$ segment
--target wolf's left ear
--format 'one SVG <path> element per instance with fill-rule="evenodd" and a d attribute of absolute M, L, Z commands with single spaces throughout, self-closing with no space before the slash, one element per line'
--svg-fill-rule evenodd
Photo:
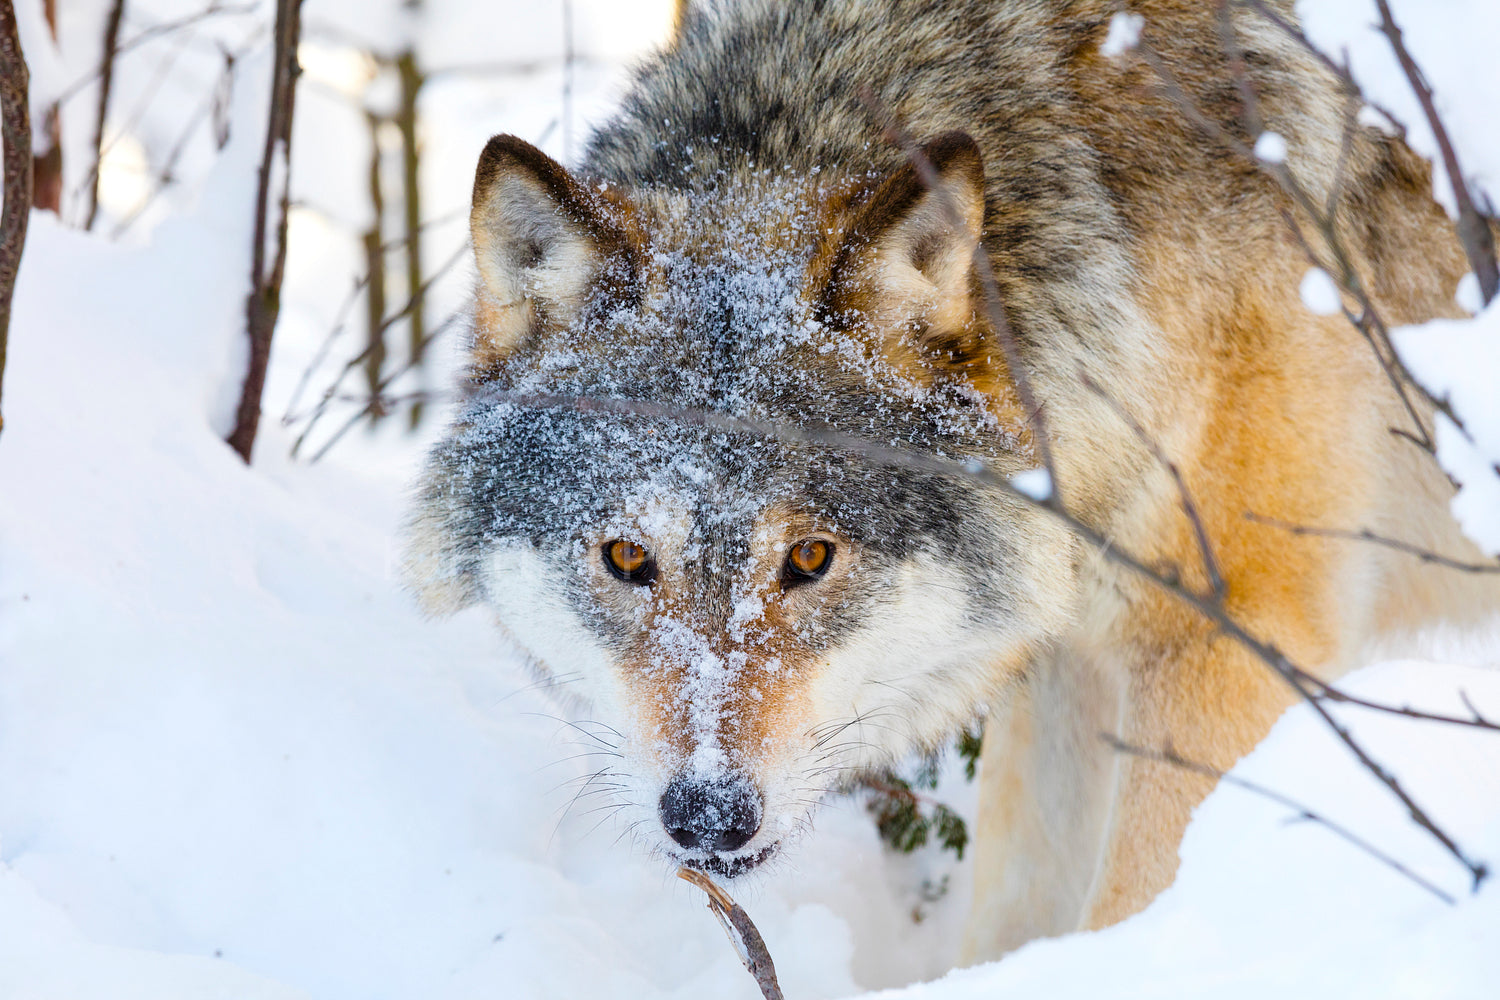
<path fill-rule="evenodd" d="M 983 231 L 985 208 L 983 160 L 977 143 L 964 132 L 949 132 L 927 143 L 921 150 L 934 175 L 930 188 L 915 165 L 909 161 L 884 180 L 860 206 L 835 259 L 825 304 L 831 312 L 857 311 L 881 341 L 880 351 L 901 369 L 916 371 L 972 367 L 985 340 L 972 261 Z"/>
<path fill-rule="evenodd" d="M 566 327 L 592 295 L 607 268 L 628 268 L 628 243 L 613 208 L 601 195 L 577 181 L 564 167 L 530 144 L 509 134 L 492 137 L 481 155 L 476 172 L 470 221 L 476 264 L 480 279 L 472 360 L 475 377 L 491 376 L 518 346 L 548 327 Z"/>

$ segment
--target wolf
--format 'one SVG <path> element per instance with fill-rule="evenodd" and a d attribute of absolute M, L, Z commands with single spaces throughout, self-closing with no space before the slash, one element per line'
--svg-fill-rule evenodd
<path fill-rule="evenodd" d="M 1496 587 L 1384 548 L 1287 530 L 1277 524 L 1369 529 L 1457 559 L 1476 556 L 1443 509 L 1452 486 L 1418 446 L 1432 411 L 1403 402 L 1377 356 L 1344 317 L 1311 314 L 1297 294 L 1312 252 L 1331 268 L 1334 248 L 1267 166 L 1243 154 L 1261 128 L 1285 139 L 1289 176 L 1334 212 L 1336 244 L 1389 325 L 1462 314 L 1451 298 L 1466 265 L 1423 162 L 1394 137 L 1356 122 L 1336 79 L 1283 25 L 1247 5 L 1168 0 L 1132 2 L 1155 60 L 1101 55 L 1115 0 L 742 0 L 689 5 L 671 42 L 638 70 L 622 106 L 571 170 L 515 136 L 495 136 L 478 160 L 471 220 L 476 281 L 470 354 L 457 419 L 427 460 L 410 517 L 408 578 L 434 612 L 479 605 L 609 735 L 620 822 L 662 859 L 735 879 L 794 847 L 822 797 L 865 769 L 941 745 L 962 725 L 985 719 L 967 962 L 993 958 L 1034 937 L 1105 926 L 1139 910 L 1174 878 L 1177 843 L 1208 778 L 1113 750 L 1100 734 L 1226 769 L 1265 734 L 1294 693 L 1257 658 L 1184 603 L 1087 542 L 1057 512 L 1200 595 L 1219 577 L 1225 613 L 1322 679 L 1338 677 L 1371 639 L 1440 617 L 1473 619 L 1500 606 Z M 1051 479 L 1029 499 L 1007 483 L 1045 464 Z M 890 141 L 895 121 L 917 148 Z M 1268 7 L 1294 23 L 1291 0 Z"/>

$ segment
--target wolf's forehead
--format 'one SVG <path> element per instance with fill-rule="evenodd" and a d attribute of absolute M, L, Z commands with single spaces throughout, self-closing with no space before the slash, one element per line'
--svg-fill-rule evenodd
<path fill-rule="evenodd" d="M 750 435 L 729 434 L 639 414 L 587 412 L 560 400 L 554 406 L 506 402 L 481 406 L 467 415 L 466 428 L 445 447 L 453 496 L 484 522 L 480 530 L 487 535 L 589 535 L 609 527 L 657 525 L 664 530 L 674 521 L 699 525 L 753 524 L 769 504 L 798 493 L 795 483 L 801 464 L 775 442 Z"/>
<path fill-rule="evenodd" d="M 582 334 L 611 361 L 625 360 L 646 370 L 657 369 L 690 383 L 740 381 L 740 391 L 752 390 L 741 376 L 759 371 L 819 334 L 814 314 L 815 282 L 811 266 L 827 237 L 818 215 L 819 198 L 800 183 L 768 181 L 760 184 L 707 191 L 650 192 L 645 196 L 638 220 L 643 243 L 631 281 L 635 295 L 603 315 L 584 317 Z"/>
<path fill-rule="evenodd" d="M 742 253 L 707 256 L 697 252 L 662 250 L 652 255 L 654 273 L 639 277 L 639 296 L 626 303 L 606 303 L 603 311 L 585 311 L 566 329 L 542 344 L 525 369 L 514 368 L 512 386 L 517 390 L 652 401 L 682 408 L 707 408 L 740 415 L 765 411 L 789 391 L 788 380 L 804 385 L 818 382 L 815 344 L 828 338 L 803 291 L 803 262 Z"/>
<path fill-rule="evenodd" d="M 804 343 L 817 333 L 813 312 L 810 266 L 818 251 L 821 232 L 814 209 L 801 191 L 770 186 L 749 191 L 677 194 L 663 199 L 647 220 L 647 251 L 643 254 L 638 301 L 613 317 L 625 339 L 660 343 L 668 337 L 696 350 L 707 362 L 737 360 L 743 364 L 771 358 Z"/>

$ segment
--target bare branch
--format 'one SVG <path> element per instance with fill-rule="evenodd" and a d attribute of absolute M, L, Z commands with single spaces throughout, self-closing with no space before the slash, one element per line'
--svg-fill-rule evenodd
<path fill-rule="evenodd" d="M 86 192 L 87 204 L 83 228 L 91 231 L 97 215 L 100 166 L 105 150 L 104 138 L 109 100 L 111 94 L 120 28 L 124 10 L 124 0 L 114 0 L 107 20 L 102 50 L 101 77 L 99 97 L 97 107 L 93 147 L 95 163 Z"/>
<path fill-rule="evenodd" d="M 1333 702 L 1350 705 L 1385 714 L 1395 715 L 1415 720 L 1469 727 L 1491 731 L 1500 732 L 1500 725 L 1482 715 L 1464 693 L 1460 692 L 1460 696 L 1471 713 L 1468 717 L 1443 713 L 1437 713 L 1414 709 L 1409 706 L 1398 706 L 1375 702 L 1350 695 L 1311 675 L 1305 675 L 1304 680 L 1312 686 L 1319 689 L 1313 696 Z"/>
<path fill-rule="evenodd" d="M 1335 165 L 1333 181 L 1330 186 L 1323 213 L 1324 217 L 1336 223 L 1339 205 L 1342 200 L 1347 181 L 1349 160 L 1353 150 L 1355 136 L 1358 128 L 1358 118 L 1360 99 L 1357 93 L 1345 96 L 1339 153 Z"/>
<path fill-rule="evenodd" d="M 1170 748 L 1156 750 L 1131 745 L 1110 734 L 1104 733 L 1100 737 L 1118 752 L 1187 770 L 1245 790 L 1293 810 L 1299 818 L 1319 824 L 1449 905 L 1456 904 L 1455 898 L 1419 875 L 1398 860 L 1347 828 L 1284 794 L 1229 772 L 1224 772 L 1205 764 L 1183 758 Z"/>
<path fill-rule="evenodd" d="M 1451 416 L 1462 430 L 1463 424 L 1444 401 L 1436 399 L 1409 374 L 1391 346 L 1389 335 L 1343 246 L 1334 219 L 1323 212 L 1284 164 L 1260 161 L 1246 143 L 1200 111 L 1150 44 L 1141 42 L 1134 49 L 1153 68 L 1165 92 L 1188 120 L 1275 179 L 1305 214 L 1314 221 L 1336 261 L 1343 286 L 1358 302 L 1363 314 L 1350 320 L 1366 335 L 1408 411 L 1416 421 L 1431 452 L 1431 438 L 1404 391 L 1403 384 L 1415 388 L 1429 404 Z M 1063 511 L 1052 510 L 1107 558 L 1127 567 L 1192 606 L 1277 673 L 1301 696 L 1363 765 L 1403 803 L 1413 821 L 1431 835 L 1470 872 L 1476 888 L 1488 874 L 1487 865 L 1466 855 L 1454 840 L 1421 809 L 1397 780 L 1366 752 L 1321 703 L 1331 688 L 1312 674 L 1295 665 L 1274 646 L 1250 634 L 1218 605 L 1206 600 L 1127 555 Z M 1315 265 L 1319 260 L 1288 213 L 1287 221 Z M 1247 123 L 1260 120 L 1252 103 L 1244 108 Z M 1253 86 L 1240 89 L 1249 102 L 1254 102 Z M 1346 71 L 1340 77 L 1353 84 Z"/>
<path fill-rule="evenodd" d="M 205 9 L 189 15 L 150 27 L 115 47 L 114 52 L 116 58 L 153 39 L 167 35 L 218 15 L 225 14 L 232 15 L 253 13 L 257 9 L 258 3 L 226 4 L 214 0 Z M 105 62 L 64 89 L 57 99 L 59 104 L 65 103 L 106 72 Z"/>
<path fill-rule="evenodd" d="M 683 867 L 678 869 L 677 876 L 705 892 L 709 900 L 709 907 L 721 924 L 745 967 L 754 978 L 765 1000 L 783 1000 L 783 995 L 777 981 L 773 962 L 763 939 L 746 912 L 726 892 L 703 873 Z"/>
<path fill-rule="evenodd" d="M 220 149 L 228 140 L 228 122 L 217 123 L 219 115 L 227 112 L 225 105 L 233 80 L 237 61 L 259 41 L 260 32 L 256 31 L 244 47 L 234 51 L 222 50 L 223 66 L 218 85 L 195 109 L 186 122 L 155 176 L 152 191 L 128 216 L 120 220 L 111 232 L 111 239 L 118 239 L 132 228 L 170 185 L 176 182 L 176 169 L 191 140 L 205 120 L 214 116 L 217 128 L 216 142 Z"/>
<path fill-rule="evenodd" d="M 1118 417 L 1129 426 L 1135 436 L 1154 458 L 1171 476 L 1177 488 L 1180 504 L 1193 529 L 1203 568 L 1208 579 L 1211 592 L 1215 599 L 1222 602 L 1225 596 L 1226 586 L 1204 524 L 1198 509 L 1176 463 L 1170 460 L 1141 424 L 1115 400 L 1086 372 L 1080 371 L 1079 377 L 1084 386 L 1105 402 Z"/>
<path fill-rule="evenodd" d="M 1424 562 L 1468 573 L 1500 573 L 1500 561 L 1492 563 L 1474 563 L 1457 560 L 1407 542 L 1379 535 L 1366 528 L 1354 530 L 1326 528 L 1297 524 L 1263 516 L 1252 512 L 1246 512 L 1244 516 L 1247 520 L 1288 531 L 1295 535 L 1334 538 L 1367 542 L 1402 552 L 1417 558 Z"/>
<path fill-rule="evenodd" d="M 308 461 L 315 464 L 362 418 L 399 401 L 425 404 L 437 398 L 437 394 L 424 391 L 396 398 L 386 396 L 385 391 L 391 383 L 404 375 L 414 367 L 414 362 L 409 360 L 383 379 L 377 390 L 368 397 L 363 408 L 352 417 L 322 444 Z M 292 455 L 296 456 L 310 434 L 316 420 L 326 409 L 327 405 L 336 398 L 331 387 L 323 398 L 308 424 L 295 441 L 292 450 Z M 460 309 L 451 314 L 430 332 L 427 339 L 429 343 L 448 330 L 465 312 Z"/>
<path fill-rule="evenodd" d="M 410 313 L 417 302 L 421 301 L 435 284 L 463 258 L 469 247 L 466 241 L 455 253 L 414 292 L 401 309 L 386 318 L 368 340 L 366 348 L 348 361 L 333 382 L 328 386 L 307 418 L 307 424 L 292 446 L 292 455 L 296 456 L 312 430 L 338 392 L 346 376 L 365 361 L 370 353 L 372 344 L 383 341 L 383 334 L 391 326 Z M 445 331 L 458 319 L 461 311 L 451 315 L 425 336 L 423 343 L 423 349 Z M 420 362 L 410 358 L 403 366 L 380 382 L 378 390 L 382 391 L 395 378 L 403 374 Z M 319 351 L 319 357 L 326 355 L 327 347 L 342 328 L 342 317 Z M 290 408 L 283 420 L 284 424 L 295 423 L 300 417 L 292 414 Z M 370 278 L 366 275 L 351 294 L 351 299 Z M 327 451 L 326 445 L 313 457 L 314 462 Z M 372 394 L 371 405 L 375 405 L 376 401 Z M 342 436 L 342 429 L 333 440 Z M 368 407 L 361 415 L 371 412 Z M 299 384 L 298 395 L 302 392 Z"/>
<path fill-rule="evenodd" d="M 1388 330 L 1361 283 L 1344 248 L 1336 227 L 1336 209 L 1331 193 L 1330 207 L 1321 213 L 1283 165 L 1267 172 L 1276 178 L 1313 221 L 1336 261 L 1341 286 L 1358 301 L 1361 311 L 1358 318 L 1345 313 L 1370 343 L 1405 407 L 1420 429 L 1419 436 L 1399 431 L 1432 455 L 1436 450 L 1430 433 L 1410 402 L 1407 387 L 1416 391 L 1427 404 L 1445 415 L 1471 440 L 1465 423 L 1446 400 L 1438 398 L 1410 374 L 1392 346 Z M 1393 114 L 1364 95 L 1347 67 L 1339 65 L 1309 41 L 1301 31 L 1260 0 L 1238 0 L 1280 28 L 1331 70 L 1340 80 L 1351 100 L 1360 100 L 1376 109 L 1405 135 L 1405 128 Z M 1482 216 L 1472 244 L 1481 258 L 1486 256 L 1493 269 L 1495 257 L 1492 235 Z M 1322 263 L 1289 214 L 1288 223 L 1315 266 Z M 1458 233 L 1473 266 L 1475 251 L 1471 249 L 1471 240 L 1464 236 L 1462 217 Z M 1202 118 L 1178 88 L 1177 94 L 1188 104 L 1183 109 L 1195 122 Z M 1343 152 L 1333 187 L 1335 193 L 1342 188 Z M 1442 127 L 1434 106 L 1431 115 L 1435 136 Z M 1456 198 L 1460 191 L 1469 196 L 1461 178 L 1455 182 Z M 1345 142 L 1353 136 L 1346 122 Z M 1457 168 L 1456 156 L 1449 170 L 1451 176 Z M 1158 73 L 1166 70 L 1157 60 Z M 1421 74 L 1413 62 L 1412 69 Z"/>
<path fill-rule="evenodd" d="M 1387 37 L 1407 79 L 1418 99 L 1438 147 L 1453 190 L 1458 214 L 1457 232 L 1473 271 L 1478 279 L 1483 300 L 1487 305 L 1500 293 L 1500 269 L 1497 265 L 1495 244 L 1488 222 L 1476 207 L 1451 140 L 1435 104 L 1432 90 L 1405 45 L 1402 31 L 1395 22 L 1387 0 L 1375 0 L 1381 16 L 1381 31 Z"/>
<path fill-rule="evenodd" d="M 404 245 L 408 289 L 415 290 L 423 286 L 422 242 L 419 234 L 422 226 L 419 177 L 420 161 L 417 124 L 417 103 L 425 78 L 417 64 L 415 51 L 409 49 L 398 58 L 397 66 L 402 96 L 395 120 L 402 139 L 402 176 L 403 216 L 407 238 Z M 408 356 L 413 366 L 422 366 L 427 341 L 426 326 L 425 296 L 413 293 L 409 312 L 408 337 Z M 411 407 L 410 426 L 415 429 L 421 418 L 422 406 L 419 402 Z M 386 326 L 381 326 L 382 337 Z"/>
<path fill-rule="evenodd" d="M 1404 142 L 1406 135 L 1405 125 L 1387 109 L 1363 95 L 1346 64 L 1340 64 L 1312 43 L 1298 27 L 1284 18 L 1263 0 L 1236 0 L 1240 6 L 1254 11 L 1275 26 L 1321 63 L 1340 81 L 1341 87 L 1346 94 L 1358 99 L 1381 114 L 1399 134 Z"/>
<path fill-rule="evenodd" d="M 1344 247 L 1333 217 L 1324 214 L 1314 199 L 1296 180 L 1284 163 L 1269 163 L 1258 158 L 1251 147 L 1200 110 L 1153 47 L 1143 40 L 1134 49 L 1148 64 L 1157 76 L 1164 91 L 1189 121 L 1277 182 L 1314 224 L 1333 258 L 1340 284 L 1359 303 L 1362 319 L 1349 318 L 1366 338 L 1408 414 L 1418 428 L 1417 438 L 1428 453 L 1436 452 L 1429 431 L 1409 396 L 1408 388 L 1416 390 L 1427 403 L 1444 412 L 1463 430 L 1463 423 L 1446 403 L 1434 397 L 1409 374 L 1391 345 L 1388 331 L 1360 279 L 1358 272 Z M 1314 265 L 1323 266 L 1324 262 L 1306 238 L 1294 217 L 1288 211 L 1283 218 Z M 1260 121 L 1252 86 L 1240 89 L 1250 102 L 1244 112 L 1247 123 Z"/>
<path fill-rule="evenodd" d="M 1472 702 L 1466 691 L 1459 690 L 1459 696 L 1465 706 L 1472 714 L 1474 720 L 1483 724 L 1500 728 L 1500 724 L 1496 724 L 1484 716 Z"/>
<path fill-rule="evenodd" d="M 384 250 L 381 240 L 385 217 L 385 201 L 381 175 L 382 159 L 378 133 L 382 119 L 369 112 L 366 117 L 370 136 L 370 157 L 368 175 L 369 195 L 372 212 L 371 225 L 362 238 L 366 255 L 366 271 L 353 293 L 356 297 L 361 286 L 366 288 L 367 336 L 364 367 L 371 394 L 378 392 L 387 351 L 384 340 L 382 322 L 386 309 L 386 272 Z M 321 358 L 321 350 L 304 375 L 303 384 Z M 292 400 L 294 405 L 302 389 L 300 384 Z M 407 238 L 414 239 L 415 233 Z"/>

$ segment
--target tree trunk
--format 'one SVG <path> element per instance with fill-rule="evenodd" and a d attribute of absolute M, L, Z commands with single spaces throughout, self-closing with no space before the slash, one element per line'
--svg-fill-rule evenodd
<path fill-rule="evenodd" d="M 419 153 L 417 131 L 417 101 L 424 79 L 417 65 L 414 51 L 408 50 L 398 58 L 397 67 L 401 82 L 401 103 L 396 121 L 402 137 L 404 215 L 406 235 L 405 250 L 408 292 L 415 299 L 409 318 L 409 356 L 414 370 L 421 371 L 427 340 L 425 317 L 425 296 L 421 295 L 424 280 L 421 251 L 421 205 L 419 185 Z M 409 425 L 415 429 L 423 415 L 421 401 L 413 402 Z"/>
<path fill-rule="evenodd" d="M 34 207 L 50 211 L 56 214 L 60 213 L 62 186 L 62 156 L 60 126 L 60 106 L 55 102 L 47 109 L 41 132 L 46 139 L 40 151 L 33 149 L 33 180 L 32 203 Z M 54 42 L 57 36 L 55 0 L 44 0 L 44 15 Z"/>
<path fill-rule="evenodd" d="M 250 359 L 233 431 L 226 440 L 248 465 L 261 414 L 261 403 L 273 334 L 279 312 L 281 288 L 287 249 L 287 219 L 290 178 L 290 145 L 296 81 L 300 71 L 297 61 L 301 0 L 277 0 L 274 63 L 267 134 L 259 173 L 250 292 L 246 305 L 247 331 L 250 341 Z M 266 263 L 268 235 L 273 194 L 276 198 L 275 242 L 274 257 L 268 270 Z M 271 191 L 278 155 L 281 159 L 280 192 Z"/>
<path fill-rule="evenodd" d="M 20 44 L 13 6 L 6 0 L 0 6 L 0 134 L 4 147 L 4 192 L 3 209 L 0 213 L 0 378 L 3 378 L 13 293 L 28 226 L 33 194 L 33 169 L 29 107 L 29 73 Z M 5 425 L 0 413 L 0 431 Z"/>
<path fill-rule="evenodd" d="M 384 229 L 384 197 L 381 176 L 382 157 L 379 142 L 380 118 L 372 113 L 368 118 L 371 138 L 371 157 L 369 171 L 369 187 L 373 216 L 371 227 L 363 237 L 368 278 L 366 292 L 367 316 L 367 336 L 364 366 L 371 399 L 378 399 L 387 351 L 384 341 L 386 300 L 383 235 Z M 371 408 L 371 423 L 378 419 L 379 408 Z"/>

